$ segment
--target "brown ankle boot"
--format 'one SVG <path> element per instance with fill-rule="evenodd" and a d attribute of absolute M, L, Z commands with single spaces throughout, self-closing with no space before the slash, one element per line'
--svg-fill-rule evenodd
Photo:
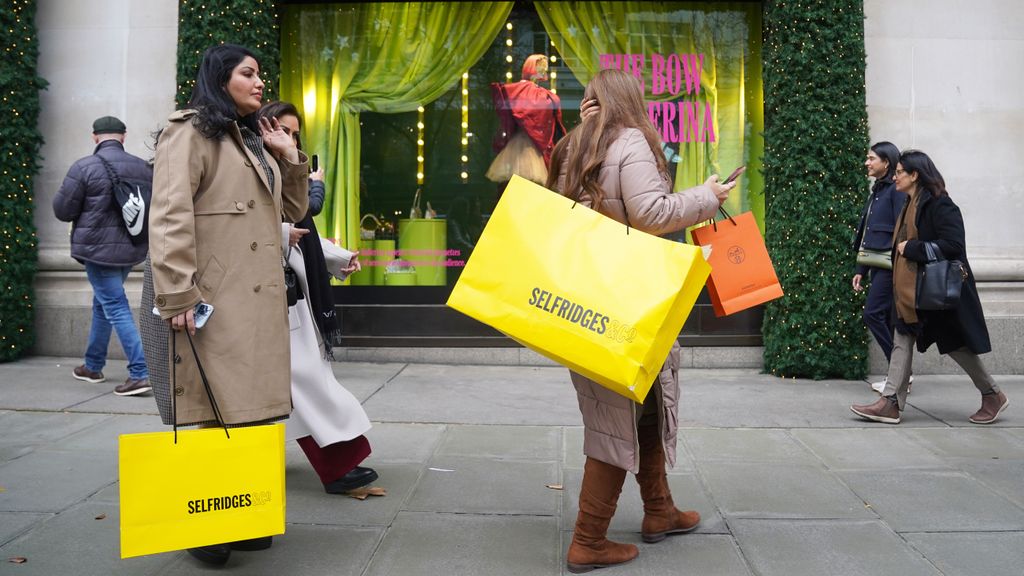
<path fill-rule="evenodd" d="M 588 457 L 585 464 L 584 474 L 580 493 L 579 512 L 572 540 L 567 553 L 567 568 L 572 573 L 584 573 L 595 569 L 624 563 L 637 558 L 639 551 L 635 545 L 618 543 L 607 540 L 606 536 L 608 527 L 616 509 L 616 505 L 626 474 L 625 470 Z"/>
<path fill-rule="evenodd" d="M 977 424 L 990 424 L 995 422 L 999 416 L 1008 406 L 1008 400 L 1005 394 L 1001 391 L 994 394 L 982 395 L 982 404 L 979 410 L 969 418 L 970 422 Z"/>
<path fill-rule="evenodd" d="M 640 449 L 640 465 L 636 477 L 644 504 L 645 515 L 642 524 L 641 534 L 644 541 L 650 543 L 659 542 L 665 539 L 667 535 L 685 533 L 694 530 L 700 523 L 700 514 L 695 511 L 680 511 L 675 507 L 667 481 L 663 446 L 658 426 L 639 426 L 638 430 Z"/>

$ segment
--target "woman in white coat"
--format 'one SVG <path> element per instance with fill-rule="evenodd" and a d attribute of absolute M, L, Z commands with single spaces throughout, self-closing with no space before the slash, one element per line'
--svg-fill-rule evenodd
<path fill-rule="evenodd" d="M 343 279 L 361 269 L 357 253 L 348 251 L 320 237 L 313 221 L 313 210 L 294 225 L 282 223 L 282 231 L 285 261 L 295 275 L 295 289 L 289 289 L 289 312 L 291 359 L 291 389 L 293 410 L 287 425 L 287 438 L 297 440 L 329 494 L 343 493 L 369 484 L 379 477 L 375 470 L 359 466 L 370 454 L 372 449 L 364 434 L 372 427 L 359 401 L 336 380 L 330 363 L 333 346 L 340 343 L 340 323 L 335 310 L 328 275 Z M 276 118 L 280 126 L 291 135 L 300 149 L 301 120 L 294 106 L 286 101 L 266 104 L 260 111 L 261 117 Z"/>

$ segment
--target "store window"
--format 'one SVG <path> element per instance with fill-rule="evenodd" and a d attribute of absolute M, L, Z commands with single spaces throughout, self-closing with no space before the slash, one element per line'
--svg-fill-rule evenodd
<path fill-rule="evenodd" d="M 644 85 L 651 117 L 660 131 L 677 190 L 700 183 L 711 173 L 727 174 L 742 164 L 749 168 L 726 208 L 736 213 L 751 210 L 763 227 L 763 185 L 759 171 L 762 153 L 761 3 L 579 2 L 424 2 L 294 5 L 283 7 L 281 95 L 297 105 L 305 118 L 303 142 L 307 153 L 316 154 L 325 170 L 328 198 L 317 222 L 322 234 L 345 246 L 360 248 L 365 269 L 341 289 L 357 295 L 361 286 L 402 288 L 373 291 L 397 302 L 443 302 L 465 264 L 512 172 L 543 183 L 551 145 L 578 122 L 584 84 L 598 69 L 617 66 L 635 74 Z"/>

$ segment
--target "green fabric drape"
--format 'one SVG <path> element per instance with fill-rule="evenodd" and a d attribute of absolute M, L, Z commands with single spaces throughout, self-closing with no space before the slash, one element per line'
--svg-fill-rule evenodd
<path fill-rule="evenodd" d="M 329 190 L 323 211 L 316 221 L 323 235 L 353 248 L 358 245 L 359 229 L 360 112 L 367 111 L 388 113 L 409 112 L 434 100 L 450 89 L 490 46 L 511 11 L 513 2 L 413 2 L 401 3 L 312 5 L 287 6 L 282 23 L 281 99 L 293 102 L 304 116 L 302 135 L 304 149 L 325 159 L 326 182 Z"/>
<path fill-rule="evenodd" d="M 714 117 L 715 142 L 681 142 L 676 187 L 681 189 L 701 183 L 712 173 L 719 173 L 723 178 L 737 166 L 745 163 L 749 169 L 725 207 L 735 212 L 751 209 L 763 228 L 763 181 L 760 172 L 763 149 L 763 124 L 760 52 L 761 38 L 760 4 L 747 3 L 614 2 L 563 2 L 539 1 L 534 3 L 544 26 L 566 64 L 583 85 L 601 68 L 600 54 L 642 54 L 645 60 L 643 74 L 647 101 L 675 100 L 710 103 Z M 678 97 L 668 93 L 652 94 L 651 57 L 653 53 L 666 57 L 672 54 L 704 54 L 699 91 L 686 94 L 685 83 Z"/>

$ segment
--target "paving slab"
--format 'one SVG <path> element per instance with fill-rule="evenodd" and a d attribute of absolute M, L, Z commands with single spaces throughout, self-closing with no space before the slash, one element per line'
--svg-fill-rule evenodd
<path fill-rule="evenodd" d="M 586 457 L 583 451 L 584 441 L 584 427 L 563 427 L 563 467 L 580 470 L 584 468 Z M 686 473 L 691 473 L 695 471 L 693 455 L 687 450 L 683 438 L 694 429 L 686 428 L 680 428 L 676 448 L 676 456 L 675 467 L 667 470 L 667 474 Z"/>
<path fill-rule="evenodd" d="M 376 469 L 380 478 L 371 485 L 386 488 L 387 495 L 383 497 L 370 497 L 365 500 L 358 500 L 345 495 L 326 493 L 320 480 L 307 463 L 301 470 L 289 467 L 286 471 L 287 503 L 287 522 L 301 524 L 363 526 L 388 526 L 403 507 L 419 480 L 422 465 L 409 463 L 377 462 L 371 459 L 366 461 L 366 465 Z"/>
<path fill-rule="evenodd" d="M 911 545 L 923 554 L 946 576 L 1020 576 L 1024 570 L 1024 535 L 1018 532 L 1014 533 L 956 532 L 958 533 L 906 533 L 902 535 Z"/>
<path fill-rule="evenodd" d="M 82 363 L 80 359 L 40 357 L 33 357 L 10 363 L 0 363 L 0 386 L 4 393 L 0 395 L 0 408 L 24 410 L 60 410 L 108 393 L 127 376 L 126 372 L 122 377 L 116 370 L 105 370 L 108 381 L 95 384 L 74 379 L 71 373 L 74 367 Z"/>
<path fill-rule="evenodd" d="M 460 425 L 448 427 L 436 452 L 436 456 L 463 456 L 480 457 L 507 460 L 525 460 L 558 461 L 560 456 L 561 428 L 549 426 L 499 426 Z"/>
<path fill-rule="evenodd" d="M 365 401 L 378 391 L 388 382 L 401 372 L 408 365 L 404 363 L 383 363 L 379 364 L 363 362 L 333 362 L 332 367 L 336 379 L 361 402 Z"/>
<path fill-rule="evenodd" d="M 223 568 L 215 568 L 201 564 L 184 552 L 175 552 L 162 555 L 173 559 L 157 572 L 160 576 L 195 576 L 215 574 L 237 574 L 247 576 L 359 576 L 369 561 L 381 536 L 383 528 L 369 528 L 326 526 L 312 526 L 287 524 L 285 534 L 274 537 L 272 548 L 263 551 L 247 552 L 233 551 L 228 563 Z"/>
<path fill-rule="evenodd" d="M 82 500 L 115 481 L 117 477 L 117 461 L 115 453 L 62 451 L 42 449 L 17 459 L 0 465 L 0 483 L 5 489 L 0 495 L 0 511 L 58 512 Z"/>
<path fill-rule="evenodd" d="M 896 470 L 887 472 L 841 472 L 842 478 L 877 514 L 897 532 L 916 532 L 1024 530 L 1024 509 L 988 488 L 970 475 L 959 471 L 937 471 Z"/>
<path fill-rule="evenodd" d="M 562 562 L 557 521 L 554 517 L 514 516 L 490 516 L 402 512 L 386 534 L 366 571 L 366 576 L 400 575 L 405 576 L 506 576 L 556 575 L 560 573 Z"/>
<path fill-rule="evenodd" d="M 724 430 L 694 429 L 682 431 L 680 438 L 697 461 L 715 462 L 717 461 L 783 463 L 810 466 L 822 466 L 821 460 L 784 430 L 749 429 L 730 429 Z"/>
<path fill-rule="evenodd" d="M 747 561 L 758 576 L 814 576 L 831 575 L 854 576 L 878 576 L 882 574 L 898 574 L 902 576 L 942 576 L 939 571 L 882 523 L 877 521 L 825 520 L 805 520 L 771 521 L 739 519 L 729 521 L 735 537 Z"/>
<path fill-rule="evenodd" d="M 989 488 L 1014 502 L 1017 506 L 1024 507 L 1024 461 L 1011 461 L 994 459 L 987 461 L 962 461 L 958 463 L 958 467 Z"/>
<path fill-rule="evenodd" d="M 36 411 L 17 411 L 0 414 L 0 439 L 4 442 L 18 445 L 35 446 L 56 443 L 66 437 L 106 421 L 111 420 L 112 416 L 105 414 L 76 414 L 64 412 Z"/>
<path fill-rule="evenodd" d="M 557 462 L 499 460 L 495 459 L 457 456 L 437 456 L 431 459 L 405 509 L 412 511 L 485 514 L 521 514 L 541 516 L 558 514 L 560 492 L 546 486 L 561 482 Z"/>
<path fill-rule="evenodd" d="M 117 381 L 112 383 L 106 393 L 76 404 L 67 406 L 65 410 L 73 412 L 83 412 L 117 414 L 131 414 L 157 416 L 159 412 L 155 399 L 152 393 L 134 396 L 118 396 L 113 393 L 112 387 L 121 383 Z"/>
<path fill-rule="evenodd" d="M 118 415 L 94 425 L 87 429 L 69 436 L 53 446 L 54 449 L 69 450 L 92 450 L 117 452 L 119 448 L 119 437 L 123 434 L 129 434 L 153 432 L 170 432 L 171 428 L 163 425 L 158 417 L 147 415 Z"/>
<path fill-rule="evenodd" d="M 945 469 L 951 467 L 948 463 L 929 450 L 907 437 L 907 431 L 888 427 L 860 429 L 794 429 L 789 433 L 818 457 L 831 470 L 884 470 L 917 468 L 930 469 Z"/>
<path fill-rule="evenodd" d="M 14 512 L 0 512 L 0 546 L 7 543 L 18 536 L 25 532 L 31 527 L 45 520 L 54 516 L 54 514 L 40 513 Z"/>
<path fill-rule="evenodd" d="M 848 410 L 850 405 L 872 402 L 877 398 L 865 382 L 857 381 L 780 379 L 770 375 L 751 372 L 715 370 L 682 370 L 681 375 L 680 424 L 688 427 L 709 428 L 844 428 L 878 426 L 861 419 Z M 941 422 L 909 406 L 903 417 L 914 426 L 944 426 Z"/>
<path fill-rule="evenodd" d="M 120 560 L 120 547 L 119 512 L 116 506 L 83 502 L 37 524 L 35 528 L 22 536 L 0 547 L 0 557 L 5 561 L 0 566 L 0 573 L 37 576 L 73 575 L 73 574 L 138 576 L 155 574 L 163 566 L 172 560 L 172 555 L 160 554 Z M 15 556 L 28 558 L 25 564 L 16 565 L 5 562 L 6 558 Z M 100 521 L 95 518 L 105 515 Z"/>
<path fill-rule="evenodd" d="M 704 482 L 722 513 L 728 517 L 769 518 L 875 518 L 874 514 L 865 506 L 863 501 L 832 474 L 817 466 L 722 462 L 697 463 Z"/>
<path fill-rule="evenodd" d="M 371 445 L 372 457 L 374 461 L 425 462 L 434 452 L 446 429 L 446 425 L 432 424 L 400 423 L 382 423 L 374 422 L 372 428 L 365 434 Z"/>
<path fill-rule="evenodd" d="M 911 430 L 906 433 L 907 437 L 920 443 L 941 458 L 957 458 L 986 460 L 996 458 L 1006 460 L 1024 460 L 1024 437 L 1012 431 L 998 428 L 975 426 L 969 429 L 943 430 Z"/>
<path fill-rule="evenodd" d="M 694 533 L 710 534 L 717 533 L 727 533 L 728 529 L 712 499 L 702 485 L 696 474 L 668 474 L 669 485 L 676 507 L 683 510 L 697 510 L 701 515 L 701 523 Z M 637 482 L 632 474 L 627 474 L 618 503 L 618 507 L 609 528 L 617 532 L 639 534 L 643 518 L 643 505 Z M 582 477 L 582 470 L 566 469 L 563 473 L 562 519 L 561 530 L 573 531 L 579 508 L 578 504 Z"/>
<path fill-rule="evenodd" d="M 565 368 L 493 366 L 458 366 L 410 365 L 366 402 L 365 407 L 373 420 L 391 422 L 533 425 L 582 425 L 575 393 Z M 416 402 L 410 402 L 409 397 L 416 397 Z"/>

